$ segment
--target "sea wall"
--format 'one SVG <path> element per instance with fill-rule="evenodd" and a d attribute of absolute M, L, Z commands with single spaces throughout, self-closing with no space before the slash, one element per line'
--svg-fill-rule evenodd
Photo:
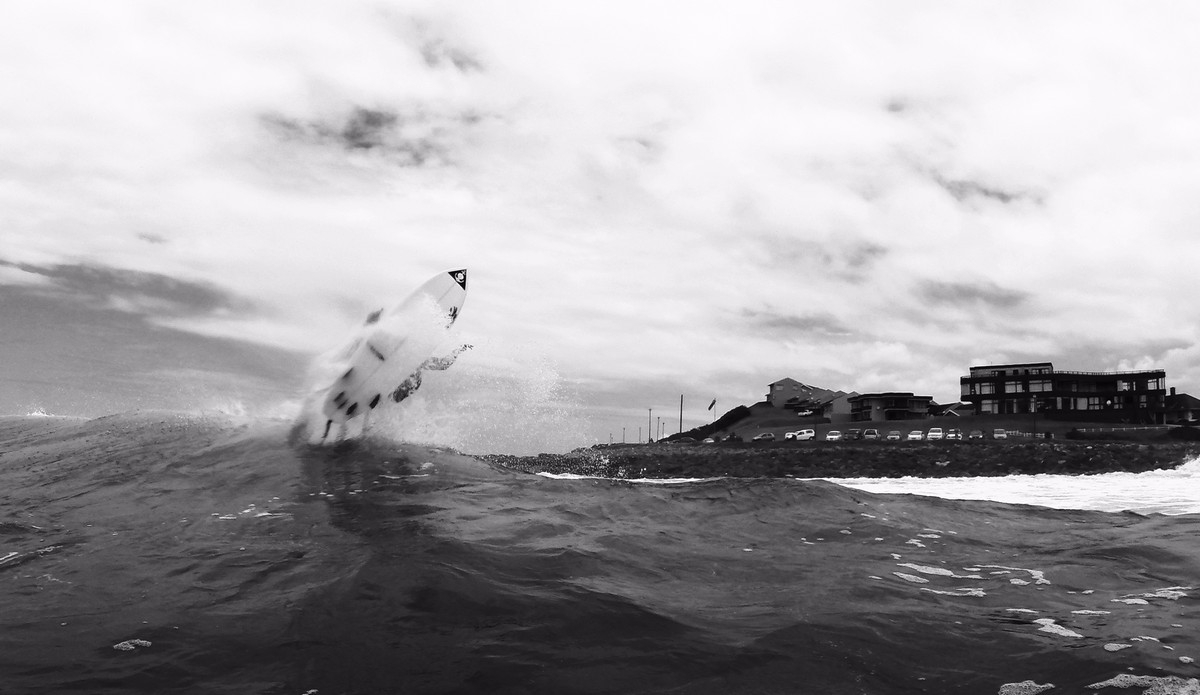
<path fill-rule="evenodd" d="M 1101 441 L 1035 440 L 998 441 L 890 442 L 731 444 L 671 444 L 599 446 L 563 454 L 542 454 L 534 457 L 490 456 L 485 458 L 504 467 L 527 472 L 569 473 L 618 478 L 736 477 L 907 477 L 1001 476 L 1013 474 L 1091 474 L 1119 471 L 1136 472 L 1174 468 L 1200 454 L 1200 444 L 1189 442 L 1142 443 Z"/>

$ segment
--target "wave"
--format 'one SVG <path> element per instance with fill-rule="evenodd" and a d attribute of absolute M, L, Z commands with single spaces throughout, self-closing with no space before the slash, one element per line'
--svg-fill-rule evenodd
<path fill-rule="evenodd" d="M 1073 692 L 1123 673 L 1189 681 L 1200 646 L 1193 608 L 1200 565 L 1193 550 L 1200 517 L 1122 514 L 868 492 L 825 481 L 714 479 L 664 484 L 526 474 L 442 448 L 371 439 L 326 448 L 289 442 L 289 422 L 143 412 L 86 421 L 0 417 L 0 666 L 13 692 L 506 693 L 570 692 L 691 693 L 811 690 L 826 693 L 993 692 L 1031 680 Z"/>
<path fill-rule="evenodd" d="M 1060 509 L 1087 509 L 1113 512 L 1132 511 L 1144 514 L 1156 513 L 1174 515 L 1200 513 L 1200 459 L 1192 459 L 1179 467 L 1138 473 L 1118 472 L 1089 475 L 1038 474 L 997 477 L 920 478 L 916 477 L 888 478 L 834 478 L 840 484 L 874 492 L 928 495 L 956 499 L 987 500 L 1018 504 L 1033 504 Z"/>

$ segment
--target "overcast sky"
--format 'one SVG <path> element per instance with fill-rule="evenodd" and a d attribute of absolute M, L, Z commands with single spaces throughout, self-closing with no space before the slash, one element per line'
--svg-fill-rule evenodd
<path fill-rule="evenodd" d="M 1200 6 L 1186 2 L 557 2 L 17 2 L 6 5 L 0 43 L 0 411 L 96 415 L 134 408 L 273 407 L 295 396 L 308 357 L 339 344 L 371 308 L 398 300 L 436 271 L 470 267 L 470 295 L 453 339 L 477 345 L 437 389 L 475 399 L 555 401 L 551 425 L 584 444 L 645 426 L 649 407 L 677 424 L 679 394 L 686 394 L 685 428 L 706 421 L 712 397 L 720 410 L 761 400 L 770 382 L 786 377 L 831 389 L 913 391 L 946 402 L 958 400 L 958 379 L 975 364 L 1046 359 L 1072 370 L 1167 369 L 1168 385 L 1200 394 L 1197 341 L 1200 295 L 1192 290 L 1200 244 Z"/>

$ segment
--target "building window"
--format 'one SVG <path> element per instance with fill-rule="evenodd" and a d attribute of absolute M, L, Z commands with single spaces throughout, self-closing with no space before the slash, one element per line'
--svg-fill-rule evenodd
<path fill-rule="evenodd" d="M 1163 382 L 1163 378 L 1156 378 L 1148 380 L 1147 385 L 1147 390 L 1161 390 L 1165 388 Z"/>
<path fill-rule="evenodd" d="M 1029 382 L 1029 392 L 1047 392 L 1052 390 L 1052 382 L 1048 380 L 1034 380 Z"/>
<path fill-rule="evenodd" d="M 1023 384 L 1018 381 L 1006 381 L 1004 389 L 1006 393 L 1019 393 L 1024 391 Z"/>
<path fill-rule="evenodd" d="M 999 412 L 998 405 L 998 401 L 995 399 L 984 399 L 980 401 L 980 413 L 989 414 L 994 414 Z"/>
<path fill-rule="evenodd" d="M 1094 396 L 1086 398 L 1086 409 L 1091 410 L 1100 410 L 1102 406 L 1101 402 L 1101 398 L 1098 396 Z"/>
<path fill-rule="evenodd" d="M 987 395 L 995 393 L 995 383 L 982 383 L 978 385 L 978 389 L 979 394 Z"/>

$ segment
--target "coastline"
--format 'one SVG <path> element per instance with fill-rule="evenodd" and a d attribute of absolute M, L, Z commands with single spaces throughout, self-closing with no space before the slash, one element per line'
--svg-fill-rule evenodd
<path fill-rule="evenodd" d="M 531 473 L 577 474 L 613 478 L 795 477 L 800 478 L 978 477 L 1023 474 L 1052 474 L 1085 475 L 1116 472 L 1138 473 L 1154 470 L 1173 469 L 1194 458 L 1200 450 L 1196 442 L 1174 441 L 1135 442 L 1121 441 L 1024 439 L 1001 441 L 881 442 L 877 441 L 833 443 L 805 442 L 690 444 L 665 443 L 597 446 L 564 454 L 540 454 L 536 456 L 489 455 L 480 458 L 510 469 Z"/>

